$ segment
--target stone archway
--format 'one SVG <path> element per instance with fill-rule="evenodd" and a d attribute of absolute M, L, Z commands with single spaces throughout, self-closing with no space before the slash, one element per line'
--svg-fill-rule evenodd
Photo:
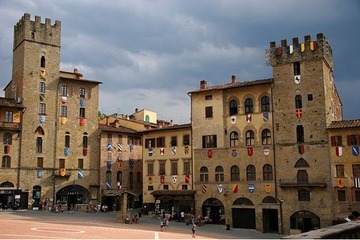
<path fill-rule="evenodd" d="M 306 232 L 317 229 L 320 229 L 320 218 L 314 213 L 310 211 L 308 211 L 302 210 L 304 211 L 300 211 L 296 212 L 290 216 L 290 223 L 291 229 L 297 229 L 302 231 L 300 232 Z"/>
<path fill-rule="evenodd" d="M 202 206 L 202 216 L 204 217 L 205 223 L 221 224 L 225 224 L 225 211 L 223 203 L 218 199 L 216 198 L 210 198 L 206 200 L 205 200 Z"/>
<path fill-rule="evenodd" d="M 80 185 L 71 185 L 64 187 L 56 192 L 56 202 L 65 205 L 70 209 L 71 204 L 75 205 L 80 204 L 85 204 L 89 203 L 90 199 L 90 192 L 84 187 Z"/>

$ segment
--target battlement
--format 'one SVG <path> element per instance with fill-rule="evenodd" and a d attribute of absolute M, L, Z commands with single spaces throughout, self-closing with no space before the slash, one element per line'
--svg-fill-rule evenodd
<path fill-rule="evenodd" d="M 307 60 L 311 60 L 317 58 L 324 58 L 331 67 L 333 66 L 332 50 L 327 39 L 322 33 L 318 33 L 316 39 L 317 40 L 312 41 L 311 36 L 307 34 L 304 38 L 304 42 L 300 43 L 298 38 L 293 38 L 292 44 L 289 46 L 286 39 L 282 40 L 281 41 L 280 45 L 277 45 L 275 41 L 270 42 L 270 48 L 266 50 L 266 61 L 268 65 L 274 66 L 280 64 Z"/>
<path fill-rule="evenodd" d="M 45 23 L 41 23 L 41 17 L 35 15 L 35 21 L 31 21 L 30 14 L 26 13 L 24 15 L 14 27 L 14 42 L 13 47 L 14 51 L 23 41 L 41 42 L 41 43 L 55 46 L 60 47 L 61 37 L 61 21 L 56 20 L 54 25 L 51 25 L 51 19 L 47 18 L 45 19 Z"/>

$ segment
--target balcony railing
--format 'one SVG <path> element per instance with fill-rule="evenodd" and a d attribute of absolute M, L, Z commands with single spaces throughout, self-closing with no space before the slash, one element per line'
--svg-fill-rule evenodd
<path fill-rule="evenodd" d="M 323 178 L 308 178 L 310 179 L 306 182 L 307 181 L 299 181 L 295 178 L 281 178 L 279 181 L 279 185 L 281 188 L 292 187 L 316 187 L 325 188 L 327 185 L 326 180 Z"/>
<path fill-rule="evenodd" d="M 10 128 L 15 129 L 20 129 L 20 123 L 14 122 L 8 122 L 0 121 L 0 128 L 6 129 Z"/>

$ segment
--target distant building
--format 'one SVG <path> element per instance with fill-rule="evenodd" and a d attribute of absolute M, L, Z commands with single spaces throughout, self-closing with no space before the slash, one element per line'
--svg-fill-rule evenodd
<path fill-rule="evenodd" d="M 331 173 L 333 190 L 334 214 L 336 222 L 343 221 L 344 217 L 346 217 L 353 211 L 360 211 L 360 167 L 359 156 L 360 134 L 360 119 L 355 120 L 345 120 L 332 122 L 328 127 L 329 138 L 328 141 L 330 144 L 329 149 L 331 161 Z"/>
<path fill-rule="evenodd" d="M 143 139 L 143 209 L 146 213 L 150 211 L 160 213 L 165 212 L 175 217 L 182 211 L 190 213 L 195 210 L 195 200 L 194 196 L 195 192 L 193 188 L 193 165 L 191 141 L 191 124 L 182 124 L 142 131 Z"/>

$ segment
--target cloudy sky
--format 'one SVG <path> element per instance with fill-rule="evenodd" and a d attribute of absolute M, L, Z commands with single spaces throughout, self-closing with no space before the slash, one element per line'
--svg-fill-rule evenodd
<path fill-rule="evenodd" d="M 114 0 L 110 1 L 98 0 L 25 0 L 0 0 L 0 74 L 0 87 L 3 88 L 11 80 L 12 60 L 13 27 L 25 13 L 30 13 L 33 21 L 39 15 L 44 23 L 46 17 L 51 19 L 52 24 L 57 20 L 61 20 L 62 28 L 61 57 L 61 71 L 72 71 L 76 66 L 86 79 L 97 80 L 104 83 L 100 86 L 100 111 L 106 114 L 118 113 L 131 114 L 135 108 L 156 111 L 159 119 L 172 120 L 176 123 L 190 123 L 190 98 L 187 93 L 198 88 L 201 80 L 207 80 L 209 85 L 222 84 L 230 81 L 232 75 L 236 75 L 239 80 L 254 80 L 272 77 L 272 68 L 266 65 L 265 50 L 271 41 L 279 42 L 287 38 L 289 45 L 296 36 L 302 43 L 304 35 L 310 35 L 314 40 L 317 33 L 324 33 L 333 50 L 335 82 L 344 107 L 344 119 L 360 119 L 359 95 L 360 87 L 360 51 L 358 45 L 360 41 L 360 0 L 304 0 L 300 1 L 278 0 L 172 0 Z"/>

